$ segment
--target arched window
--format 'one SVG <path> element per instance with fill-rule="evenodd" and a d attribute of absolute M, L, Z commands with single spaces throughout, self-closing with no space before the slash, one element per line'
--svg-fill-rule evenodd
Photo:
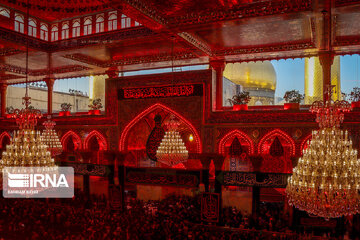
<path fill-rule="evenodd" d="M 57 41 L 58 39 L 58 29 L 57 25 L 53 25 L 51 29 L 51 41 Z"/>
<path fill-rule="evenodd" d="M 79 37 L 80 35 L 80 24 L 79 20 L 77 20 L 73 22 L 72 29 L 72 37 Z"/>
<path fill-rule="evenodd" d="M 108 26 L 108 31 L 116 30 L 117 28 L 117 12 L 111 12 L 109 13 Z"/>
<path fill-rule="evenodd" d="M 61 38 L 64 39 L 68 39 L 69 37 L 69 25 L 66 21 L 64 24 L 63 22 L 62 29 L 62 33 Z"/>
<path fill-rule="evenodd" d="M 36 37 L 37 28 L 36 24 L 36 20 L 29 18 L 28 25 L 28 35 L 34 37 Z"/>
<path fill-rule="evenodd" d="M 10 11 L 8 9 L 1 7 L 0 8 L 0 15 L 10 18 Z"/>
<path fill-rule="evenodd" d="M 121 20 L 121 28 L 127 28 L 131 27 L 131 19 L 125 15 L 123 14 L 122 13 Z"/>
<path fill-rule="evenodd" d="M 48 26 L 45 24 L 41 24 L 40 31 L 40 38 L 43 40 L 47 41 L 48 39 Z"/>
<path fill-rule="evenodd" d="M 84 35 L 88 35 L 92 33 L 92 22 L 90 18 L 87 18 L 84 23 Z"/>
<path fill-rule="evenodd" d="M 15 18 L 14 25 L 15 23 L 14 27 L 15 31 L 19 32 L 24 33 L 24 18 L 23 16 L 19 14 L 15 14 Z"/>
<path fill-rule="evenodd" d="M 103 32 L 104 30 L 104 17 L 101 15 L 99 15 L 96 20 L 96 33 Z"/>

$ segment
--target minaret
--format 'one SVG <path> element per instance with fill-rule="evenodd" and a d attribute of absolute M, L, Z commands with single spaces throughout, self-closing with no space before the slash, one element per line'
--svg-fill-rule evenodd
<path fill-rule="evenodd" d="M 322 67 L 319 60 L 319 57 L 313 57 L 309 58 L 305 58 L 305 82 L 304 80 L 305 86 L 304 88 L 305 92 L 305 104 L 312 104 L 312 102 L 319 100 L 323 100 L 323 80 Z M 340 100 L 341 98 L 340 72 L 340 57 L 335 55 L 331 71 L 331 85 L 335 85 L 335 91 L 332 96 L 332 100 Z"/>

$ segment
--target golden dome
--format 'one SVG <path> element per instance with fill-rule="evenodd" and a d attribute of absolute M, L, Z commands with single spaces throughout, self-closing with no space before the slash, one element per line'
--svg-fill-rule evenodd
<path fill-rule="evenodd" d="M 262 62 L 258 62 L 240 63 L 230 63 L 226 64 L 225 69 L 223 73 L 224 77 L 225 77 L 236 84 L 243 86 L 245 88 L 258 88 L 276 90 L 276 73 L 274 68 L 271 62 L 267 61 Z"/>

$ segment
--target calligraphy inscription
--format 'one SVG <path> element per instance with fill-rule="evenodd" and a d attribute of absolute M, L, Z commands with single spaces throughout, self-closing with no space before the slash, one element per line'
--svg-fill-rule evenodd
<path fill-rule="evenodd" d="M 74 168 L 74 173 L 77 174 L 83 175 L 100 176 L 106 176 L 107 174 L 107 167 L 102 165 L 98 165 L 82 164 L 69 164 L 69 163 L 65 165 L 68 166 L 70 166 Z"/>
<path fill-rule="evenodd" d="M 183 85 L 169 86 L 155 87 L 133 88 L 125 88 L 119 90 L 119 99 L 134 99 L 155 98 L 178 97 L 197 96 L 202 96 L 202 84 L 198 84 L 190 85 Z"/>
<path fill-rule="evenodd" d="M 155 173 L 138 172 L 130 171 L 127 175 L 127 182 L 132 183 L 154 184 L 155 185 L 174 185 L 181 186 L 196 187 L 198 183 L 197 178 L 196 176 L 192 175 L 170 175 Z"/>
<path fill-rule="evenodd" d="M 215 193 L 203 193 L 201 200 L 201 218 L 203 221 L 210 222 L 218 222 L 219 220 L 219 207 L 220 203 L 219 194 Z"/>
<path fill-rule="evenodd" d="M 223 185 L 232 186 L 247 186 L 270 187 L 286 187 L 287 183 L 287 178 L 289 174 L 273 173 L 257 173 L 235 172 L 223 172 Z"/>

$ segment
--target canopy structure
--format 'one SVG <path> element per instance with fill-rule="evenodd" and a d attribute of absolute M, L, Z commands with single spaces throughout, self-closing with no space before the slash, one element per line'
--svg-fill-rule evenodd
<path fill-rule="evenodd" d="M 26 0 L 1 0 L 0 5 L 0 83 L 12 84 L 24 82 L 25 71 L 24 66 L 25 50 L 27 43 L 30 49 L 29 62 L 30 81 L 41 81 L 48 77 L 57 79 L 102 74 L 108 70 L 127 71 L 170 67 L 173 57 L 177 66 L 207 64 L 215 60 L 224 60 L 228 62 L 282 59 L 314 56 L 327 51 L 338 55 L 359 53 L 360 46 L 360 27 L 356 20 L 360 17 L 359 7 L 360 1 L 297 0 L 293 1 L 283 0 L 200 0 L 196 1 L 184 0 L 171 0 L 164 2 L 157 0 L 104 0 L 90 1 L 86 0 L 66 1 L 29 1 L 29 20 L 26 16 L 27 7 Z M 175 47 L 172 53 L 172 43 Z"/>

